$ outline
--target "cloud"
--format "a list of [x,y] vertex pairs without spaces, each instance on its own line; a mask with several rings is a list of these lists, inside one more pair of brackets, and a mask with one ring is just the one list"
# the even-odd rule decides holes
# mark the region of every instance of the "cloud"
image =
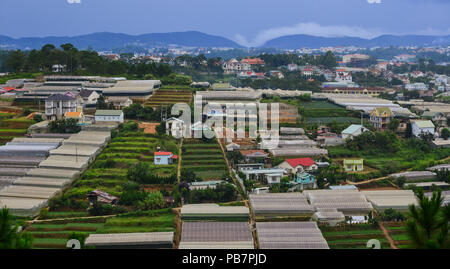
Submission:
[[380,0],[368,0],[366,1],[370,4],[380,4],[383,2]]
[[248,47],[257,47],[262,45],[269,40],[283,36],[290,35],[304,34],[308,35],[326,37],[340,37],[347,36],[352,37],[373,38],[386,33],[379,29],[372,29],[355,26],[335,25],[325,26],[312,22],[301,23],[291,26],[272,28],[260,31],[254,39],[250,40],[239,34],[235,35],[234,40],[241,45]]
[[438,29],[430,27],[416,32],[413,34],[422,35],[426,35],[443,36],[450,35],[450,28],[444,29]]
[[81,4],[81,0],[67,0],[67,3],[72,4]]

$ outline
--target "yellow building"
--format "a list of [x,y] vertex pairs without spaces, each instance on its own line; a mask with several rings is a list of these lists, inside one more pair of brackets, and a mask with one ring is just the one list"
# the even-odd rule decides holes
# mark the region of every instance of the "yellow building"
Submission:
[[353,159],[349,160],[345,159],[343,162],[345,171],[350,172],[363,171],[364,169],[363,163],[363,159]]

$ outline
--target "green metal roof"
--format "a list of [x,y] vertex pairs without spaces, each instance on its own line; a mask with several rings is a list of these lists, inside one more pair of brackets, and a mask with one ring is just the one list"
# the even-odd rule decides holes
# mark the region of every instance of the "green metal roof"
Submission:
[[350,126],[341,132],[344,134],[352,134],[354,133],[362,127],[364,126],[360,125],[357,125],[354,124],[350,125]]
[[95,116],[119,116],[123,113],[122,110],[98,110],[95,112]]
[[433,128],[435,127],[433,123],[429,120],[424,120],[426,121],[415,121],[414,123],[420,128]]

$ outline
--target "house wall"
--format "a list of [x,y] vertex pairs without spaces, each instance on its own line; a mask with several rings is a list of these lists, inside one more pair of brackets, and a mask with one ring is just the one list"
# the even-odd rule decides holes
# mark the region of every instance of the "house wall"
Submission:
[[95,116],[95,121],[102,122],[118,122],[123,123],[124,121],[124,117],[123,113],[119,116]]
[[423,133],[430,133],[434,135],[435,133],[434,128],[428,128],[420,129],[416,124],[412,124],[412,131],[414,135],[414,136],[419,137]]
[[170,156],[155,156],[154,159],[154,164],[157,165],[168,165],[169,163]]

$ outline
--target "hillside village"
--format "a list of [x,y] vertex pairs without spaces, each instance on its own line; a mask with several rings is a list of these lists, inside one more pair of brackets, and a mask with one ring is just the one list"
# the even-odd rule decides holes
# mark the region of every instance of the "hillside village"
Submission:
[[[206,58],[203,54],[161,55],[122,55],[111,53],[95,53],[88,57],[69,44],[58,49],[49,45],[32,53],[48,53],[50,61],[31,65],[32,59],[10,66],[11,72],[0,75],[0,206],[8,209],[14,224],[21,226],[31,248],[67,248],[68,239],[81,240],[83,248],[153,248],[188,249],[366,249],[368,239],[378,239],[383,249],[419,248],[408,232],[407,223],[416,220],[410,215],[411,205],[418,207],[423,199],[439,194],[438,202],[444,209],[450,202],[450,68],[412,54],[399,54],[383,61],[349,48],[328,48],[320,53],[313,50],[228,58]],[[279,106],[279,119],[269,118],[268,130],[257,129],[253,136],[250,124],[260,127],[259,114],[248,113],[245,119],[244,137],[239,137],[238,124],[210,125],[213,119],[222,121],[230,103],[239,107],[267,105],[271,114]],[[172,106],[180,103],[202,108],[201,115],[188,123],[172,113]],[[449,47],[441,48],[407,48],[419,54],[425,50],[448,54]],[[61,53],[78,57],[78,64],[68,64]],[[448,238],[441,247],[448,249]]]

